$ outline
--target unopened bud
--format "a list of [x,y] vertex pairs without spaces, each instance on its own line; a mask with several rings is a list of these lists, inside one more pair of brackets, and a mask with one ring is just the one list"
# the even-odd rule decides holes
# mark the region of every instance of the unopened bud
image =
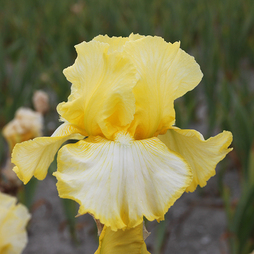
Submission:
[[36,90],[33,96],[33,101],[34,107],[36,111],[42,114],[45,114],[49,109],[49,99],[48,94],[41,90]]

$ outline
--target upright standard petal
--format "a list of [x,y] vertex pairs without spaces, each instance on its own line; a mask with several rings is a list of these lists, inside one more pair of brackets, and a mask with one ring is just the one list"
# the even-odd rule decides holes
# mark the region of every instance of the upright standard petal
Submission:
[[78,56],[73,66],[64,70],[64,74],[72,84],[72,92],[68,99],[68,102],[59,104],[58,111],[62,117],[72,124],[86,131],[90,137],[98,135],[103,136],[109,139],[113,139],[115,133],[121,130],[126,130],[133,119],[135,108],[135,99],[132,90],[138,79],[138,75],[131,61],[118,52],[108,54],[109,44],[100,42],[95,40],[88,43],[84,42],[76,46]]
[[143,216],[152,221],[156,219],[159,221],[164,219],[164,215],[176,199],[180,197],[192,180],[192,174],[186,162],[180,157],[171,151],[160,141],[156,138],[137,141],[133,140],[127,135],[120,135],[116,141],[110,141],[100,137],[90,138],[80,141],[75,144],[69,144],[60,149],[58,156],[58,171],[54,173],[58,180],[57,186],[60,197],[76,200],[80,205],[79,214],[90,213],[103,224],[111,227],[112,230],[123,229],[127,227],[135,227],[143,221]]
[[26,207],[20,204],[16,205],[17,200],[15,198],[0,192],[0,254],[20,254],[24,248],[27,243],[27,238],[26,227],[27,223],[30,218],[30,215]]
[[143,38],[144,36],[137,34],[135,34],[131,33],[129,37],[109,37],[108,35],[104,35],[106,36],[100,35],[96,36],[93,40],[106,43],[109,44],[108,53],[112,53],[116,51],[118,52],[122,52],[124,48],[125,43],[129,41],[132,41]]
[[193,179],[191,185],[185,190],[193,192],[199,184],[203,188],[207,183],[210,178],[215,175],[215,171],[216,165],[233,149],[228,147],[232,141],[232,134],[228,131],[224,131],[216,136],[212,137],[207,140],[204,140],[203,136],[198,132],[194,130],[182,130],[177,128],[173,128],[168,130],[166,134],[158,136],[159,139],[167,145],[169,149],[179,154],[187,161],[191,168],[193,173]]
[[173,103],[174,100],[193,88],[198,85],[202,77],[202,73],[198,65],[192,57],[179,48],[181,44],[177,42],[173,44],[165,42],[161,37],[154,37],[148,36],[132,41],[126,42],[124,46],[124,52],[127,53],[134,64],[141,78],[133,90],[136,101],[136,110],[134,120],[129,130],[130,133],[134,135],[135,139],[143,139],[165,133],[167,129],[171,127],[175,120],[175,113]]
[[143,230],[143,223],[141,223],[141,224],[133,228],[122,230],[113,231],[108,227],[104,226],[102,233],[100,236],[99,241],[99,247],[95,254],[147,254],[151,253],[147,251],[146,245],[144,241]]
[[108,51],[108,53],[112,53],[116,51],[118,52],[122,52],[123,51],[123,47],[126,42],[130,40],[129,39],[128,37],[109,37],[108,35],[102,36],[104,35],[97,35],[93,40],[109,44]]
[[79,130],[67,123],[60,126],[51,137],[39,137],[32,140],[17,144],[14,148],[12,154],[12,162],[16,165],[13,169],[21,181],[25,184],[34,176],[39,180],[43,180],[47,174],[48,168],[54,159],[55,154],[63,143],[69,139],[81,139],[84,137],[79,134]]

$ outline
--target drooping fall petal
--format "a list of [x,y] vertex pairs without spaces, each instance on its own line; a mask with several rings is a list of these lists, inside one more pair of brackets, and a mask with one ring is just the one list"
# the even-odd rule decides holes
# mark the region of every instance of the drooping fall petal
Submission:
[[81,139],[84,137],[82,135],[78,134],[79,130],[70,125],[65,123],[60,126],[51,137],[39,137],[29,141],[24,142],[15,146],[12,153],[12,162],[16,165],[13,169],[21,181],[25,184],[34,176],[39,180],[43,180],[47,174],[48,168],[54,159],[55,154],[63,143],[69,139]]
[[76,200],[80,205],[79,214],[91,213],[105,225],[110,226],[112,230],[122,229],[128,227],[135,227],[143,221],[143,215],[149,220],[157,219],[159,221],[164,219],[164,215],[176,199],[180,197],[192,180],[192,176],[189,168],[185,161],[173,152],[169,151],[167,147],[160,141],[156,138],[136,141],[131,139],[128,135],[120,135],[116,141],[110,141],[100,137],[89,138],[86,140],[82,140],[74,144],[69,144],[60,149],[58,156],[58,171],[54,173],[58,180],[57,186],[60,197]]
[[26,227],[27,223],[30,218],[30,215],[26,207],[20,204],[16,205],[17,199],[6,194],[0,193],[0,254],[20,254],[26,245],[27,243],[27,238]]
[[136,70],[130,60],[118,52],[108,54],[109,44],[100,42],[95,40],[88,43],[84,42],[76,46],[78,56],[73,66],[64,70],[64,74],[72,84],[72,92],[68,99],[68,102],[59,104],[58,111],[62,117],[72,124],[86,131],[90,137],[90,135],[94,136],[99,135],[104,136],[109,139],[113,139],[116,132],[127,129],[133,119],[135,111],[135,99],[132,90],[139,78]]
[[208,140],[204,140],[203,136],[198,132],[194,130],[182,130],[177,128],[173,128],[168,130],[166,134],[158,136],[159,139],[167,145],[169,149],[181,155],[187,161],[191,168],[193,173],[193,179],[191,185],[185,190],[193,192],[199,184],[203,188],[207,183],[210,178],[215,175],[215,168],[218,163],[233,149],[228,147],[232,141],[232,136],[231,132],[225,131],[221,133],[214,137],[209,138]]
[[141,224],[133,228],[122,230],[112,231],[110,227],[108,227],[104,226],[103,230],[100,236],[99,243],[99,247],[95,254],[147,254],[151,253],[147,251],[145,241],[144,243],[143,230],[143,223],[141,223]]

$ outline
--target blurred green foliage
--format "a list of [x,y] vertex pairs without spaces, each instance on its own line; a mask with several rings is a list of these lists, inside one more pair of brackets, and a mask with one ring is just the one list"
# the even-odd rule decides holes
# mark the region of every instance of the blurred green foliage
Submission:
[[230,203],[230,190],[224,185],[223,192],[223,197],[224,199],[228,222],[228,235],[229,242],[231,249],[231,254],[249,254],[254,247],[254,145],[250,152],[248,167],[248,175],[243,182],[242,187],[242,192],[238,203],[233,207]]
[[[253,247],[253,227],[240,237],[236,231],[240,224],[241,219],[237,220],[238,225],[232,228],[234,216],[244,217],[246,213],[237,211],[253,208],[253,200],[247,199],[253,191],[254,180],[249,182],[252,158],[251,147],[253,143],[254,111],[254,0],[216,0],[212,1],[196,0],[181,0],[177,1],[167,0],[78,0],[56,0],[52,1],[28,0],[10,1],[0,0],[0,92],[0,129],[12,119],[17,108],[21,106],[31,106],[31,99],[33,92],[37,89],[44,89],[56,98],[56,103],[65,100],[70,92],[70,86],[63,75],[62,70],[74,62],[76,54],[73,46],[83,41],[88,41],[98,34],[107,34],[111,36],[128,36],[131,32],[147,35],[159,35],[171,42],[181,40],[181,48],[195,56],[204,74],[202,85],[176,102],[177,122],[178,127],[187,127],[194,122],[206,121],[207,125],[206,136],[214,134],[216,129],[226,129],[233,132],[234,140],[234,151],[231,155],[240,172],[242,186],[249,185],[243,189],[241,199],[234,210],[229,204],[229,223],[229,228],[241,244],[248,240],[247,250],[242,249],[237,252],[233,245],[235,253],[248,253]],[[4,141],[0,138],[0,153],[2,162],[4,157]],[[206,109],[202,114],[201,121],[196,113],[205,105]],[[225,204],[229,202],[230,194],[224,194]]]

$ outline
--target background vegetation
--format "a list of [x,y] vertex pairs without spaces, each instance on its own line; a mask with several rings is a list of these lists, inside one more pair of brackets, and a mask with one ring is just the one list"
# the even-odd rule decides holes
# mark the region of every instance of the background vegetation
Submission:
[[[233,144],[234,150],[224,163],[220,175],[222,180],[224,172],[233,167],[238,169],[240,183],[242,187],[241,198],[232,206],[230,189],[220,180],[220,195],[224,199],[228,222],[228,237],[232,254],[248,254],[254,247],[254,145],[253,141],[254,127],[254,0],[215,0],[211,1],[201,0],[181,0],[177,1],[167,0],[64,0],[26,0],[12,1],[0,0],[0,129],[13,118],[16,110],[21,106],[31,106],[33,92],[38,89],[42,89],[50,93],[52,112],[50,117],[46,118],[46,136],[58,125],[58,118],[53,109],[59,102],[67,99],[70,86],[63,75],[62,70],[73,63],[76,57],[76,53],[73,46],[83,41],[88,41],[98,34],[107,34],[111,36],[128,36],[131,32],[146,35],[160,35],[170,42],[181,41],[181,47],[196,58],[205,76],[199,87],[176,102],[177,118],[177,125],[183,128],[190,127],[192,123],[198,125],[205,122],[205,136],[209,136],[223,129],[233,131],[234,140]],[[6,144],[1,136],[0,156],[2,164],[5,158]]]

